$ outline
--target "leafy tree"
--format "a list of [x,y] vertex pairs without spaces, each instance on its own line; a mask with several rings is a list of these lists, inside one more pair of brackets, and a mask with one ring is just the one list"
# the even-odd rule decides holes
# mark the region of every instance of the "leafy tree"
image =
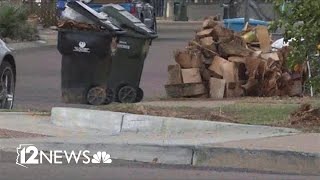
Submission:
[[317,54],[317,46],[320,42],[320,0],[290,0],[292,1],[284,0],[273,0],[275,8],[279,15],[279,20],[275,22],[274,27],[279,27],[285,29],[285,40],[294,39],[290,44],[292,49],[289,57],[288,64],[291,68],[297,64],[303,64],[307,61],[307,57],[310,62],[313,76],[309,81],[309,83],[312,83],[315,88],[318,92],[320,88],[320,63],[319,58],[314,55]]

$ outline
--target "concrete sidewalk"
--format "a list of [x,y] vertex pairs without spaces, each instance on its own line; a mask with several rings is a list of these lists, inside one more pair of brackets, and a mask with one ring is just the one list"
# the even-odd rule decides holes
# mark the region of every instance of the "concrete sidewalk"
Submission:
[[[320,134],[304,134],[292,129],[257,126],[241,125],[229,123],[195,121],[196,125],[190,120],[176,119],[178,118],[164,119],[160,118],[161,126],[157,125],[158,117],[144,117],[142,121],[141,116],[134,115],[130,115],[132,121],[120,121],[120,126],[125,127],[121,130],[110,130],[94,128],[85,128],[86,124],[81,124],[80,116],[73,119],[65,119],[71,123],[67,126],[57,126],[52,123],[49,116],[40,116],[36,114],[24,113],[0,113],[0,128],[33,133],[38,133],[51,136],[52,137],[18,138],[0,138],[0,152],[15,152],[19,144],[24,144],[28,143],[36,145],[37,148],[44,150],[53,150],[58,149],[70,151],[73,150],[89,150],[93,152],[104,150],[111,154],[111,158],[125,160],[132,160],[144,162],[154,162],[158,163],[200,166],[220,167],[239,168],[267,172],[301,174],[320,175]],[[104,115],[105,124],[109,123],[114,124],[114,121],[118,115],[122,118],[129,115],[118,114],[118,113],[111,118],[100,112]],[[89,115],[96,112],[91,110],[90,113],[83,114],[91,124],[95,123],[97,118],[93,118]],[[13,160],[0,155],[0,162]],[[67,117],[68,111],[64,110],[66,114],[59,117]],[[140,120],[134,120],[134,117],[139,117]],[[75,121],[80,120],[80,126]],[[205,122],[205,126],[200,124]],[[118,126],[111,125],[113,128]],[[106,112],[110,114],[113,112]]]

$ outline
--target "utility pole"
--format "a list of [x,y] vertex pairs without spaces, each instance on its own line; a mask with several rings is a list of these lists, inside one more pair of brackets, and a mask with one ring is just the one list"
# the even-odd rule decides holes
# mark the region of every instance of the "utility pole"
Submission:
[[245,12],[244,23],[245,25],[248,21],[249,23],[249,0],[245,0]]

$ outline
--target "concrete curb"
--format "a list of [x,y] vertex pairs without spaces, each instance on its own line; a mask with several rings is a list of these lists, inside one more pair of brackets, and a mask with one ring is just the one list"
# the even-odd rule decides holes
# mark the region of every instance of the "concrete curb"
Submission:
[[[155,145],[133,144],[73,144],[71,143],[67,145],[62,142],[57,142],[55,143],[34,143],[38,149],[46,151],[58,149],[69,152],[72,150],[88,150],[93,153],[103,150],[110,154],[112,159],[132,161],[154,163],[177,165],[191,165],[197,167],[228,168],[235,169],[244,169],[255,172],[276,173],[285,174],[308,175],[320,175],[320,154],[286,151],[262,150],[243,149],[235,148],[211,147],[197,146],[199,147],[189,146],[165,146]],[[0,162],[15,162],[16,158],[16,154],[15,149],[0,149]]]
[[34,115],[49,116],[50,114],[50,112],[38,112],[34,111],[26,112],[20,111],[22,112],[17,111],[16,113],[15,111],[9,112],[3,111],[2,113],[0,110],[0,115],[12,115],[27,116]]
[[263,133],[267,133],[273,136],[286,135],[293,133],[298,133],[299,131],[293,129],[254,125],[247,125],[230,123],[194,120],[189,120],[180,118],[164,117],[144,115],[140,115],[107,111],[92,110],[75,108],[53,107],[51,114],[51,120],[55,125],[73,128],[78,128],[76,127],[99,129],[104,131],[121,133],[119,132],[165,133],[181,133],[199,131],[213,131],[217,132],[228,131],[243,133],[251,133],[256,134],[255,138],[263,137]]
[[121,113],[105,111],[91,110],[86,110],[75,108],[52,108],[51,115],[51,119],[52,123],[58,126],[62,126],[66,127],[75,128],[82,127],[95,129],[99,129],[109,133],[120,133],[122,125],[122,120],[125,113]]
[[24,50],[28,50],[36,48],[43,48],[52,47],[56,47],[56,43],[49,43],[44,41],[43,44],[41,40],[40,42],[38,41],[32,41],[30,42],[26,42],[14,43],[10,43],[6,45],[14,51],[12,52],[18,52]]
[[288,174],[301,174],[316,175],[320,175],[320,153],[310,153],[287,151],[265,150],[242,149],[238,148],[230,148],[212,147],[210,148],[203,147],[195,149],[193,160],[193,165],[198,166],[207,166],[211,167],[213,166],[220,167],[237,168],[241,168],[253,170],[262,171],[281,173]]

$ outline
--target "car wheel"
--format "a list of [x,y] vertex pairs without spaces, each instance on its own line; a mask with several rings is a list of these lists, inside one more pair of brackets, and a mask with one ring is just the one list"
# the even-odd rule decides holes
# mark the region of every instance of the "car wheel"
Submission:
[[0,67],[0,84],[1,82],[0,89],[0,108],[5,109],[12,109],[13,105],[14,98],[15,82],[15,75],[12,67],[11,64],[5,61],[3,61]]

